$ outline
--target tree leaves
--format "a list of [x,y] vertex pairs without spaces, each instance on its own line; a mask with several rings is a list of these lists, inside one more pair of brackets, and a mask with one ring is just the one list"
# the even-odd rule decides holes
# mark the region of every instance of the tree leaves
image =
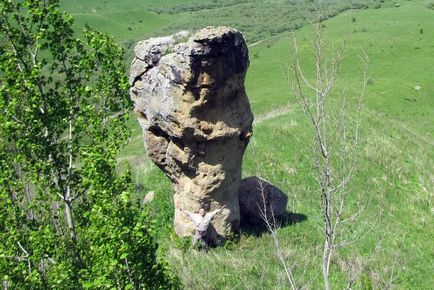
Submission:
[[123,52],[110,37],[87,28],[84,32],[85,40],[75,39],[72,27],[73,19],[58,9],[58,0],[28,0],[22,1],[0,0],[0,151],[0,279],[7,287],[40,289],[55,288],[73,289],[88,288],[173,288],[177,285],[166,273],[166,269],[156,258],[157,245],[153,238],[152,223],[132,198],[131,177],[128,172],[121,176],[116,173],[116,156],[130,135],[126,122],[131,104],[128,97],[128,83],[122,58]]

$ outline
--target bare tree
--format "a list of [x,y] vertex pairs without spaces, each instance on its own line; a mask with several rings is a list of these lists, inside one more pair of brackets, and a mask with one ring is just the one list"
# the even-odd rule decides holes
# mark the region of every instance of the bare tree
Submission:
[[255,157],[254,159],[256,172],[256,176],[258,181],[258,188],[257,188],[261,195],[261,200],[257,204],[258,209],[265,226],[267,230],[270,234],[273,240],[275,251],[276,249],[276,255],[278,260],[282,266],[285,272],[286,278],[292,290],[300,289],[297,285],[296,281],[293,275],[293,267],[291,263],[287,261],[278,236],[278,229],[280,228],[280,224],[276,220],[272,206],[267,206],[266,185],[264,181],[261,177],[260,170],[261,166],[260,161],[257,157],[256,144],[255,140],[253,140],[251,146],[253,152]]
[[359,151],[359,132],[362,103],[366,89],[368,56],[362,51],[361,60],[363,69],[360,92],[355,96],[348,96],[345,90],[345,85],[340,84],[339,75],[348,37],[338,46],[328,43],[324,35],[324,28],[321,1],[317,1],[316,11],[313,23],[314,76],[309,76],[302,67],[299,46],[295,35],[293,32],[294,52],[292,67],[294,74],[294,90],[301,107],[311,122],[314,134],[314,139],[311,145],[312,151],[312,158],[321,197],[321,213],[323,224],[324,241],[322,259],[322,273],[325,290],[331,289],[329,276],[331,259],[336,249],[351,242],[356,238],[355,234],[348,235],[344,229],[344,224],[352,222],[365,207],[361,206],[357,212],[348,211],[348,205],[350,192],[348,186],[355,172],[357,158]]
[[262,201],[261,199],[262,204],[258,204],[258,207],[265,225],[273,240],[277,256],[279,260],[285,271],[286,277],[289,283],[292,290],[298,289],[296,282],[293,276],[292,269],[291,265],[286,261],[284,253],[281,246],[277,231],[280,228],[276,221],[272,207],[270,211],[267,208],[266,204],[265,187],[263,180],[260,178],[258,178],[259,184],[259,189],[261,193]]

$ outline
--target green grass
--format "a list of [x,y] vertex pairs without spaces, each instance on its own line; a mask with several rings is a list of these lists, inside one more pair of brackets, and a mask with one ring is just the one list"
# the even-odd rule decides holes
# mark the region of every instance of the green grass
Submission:
[[[355,289],[379,288],[379,275],[389,274],[395,264],[396,278],[392,283],[396,289],[431,289],[434,284],[433,210],[434,192],[434,10],[427,9],[425,1],[403,1],[398,9],[392,6],[344,13],[325,22],[329,40],[340,44],[347,34],[351,33],[341,76],[346,81],[348,94],[357,92],[360,82],[360,61],[358,55],[364,50],[370,58],[368,93],[364,103],[361,156],[357,173],[351,186],[352,197],[348,205],[348,210],[356,210],[358,198],[369,202],[369,206],[349,230],[359,229],[363,232],[353,247],[344,248],[332,259],[332,281],[337,289],[345,286],[345,261],[369,256],[374,250],[376,241],[381,241],[381,246],[372,261],[365,269]],[[323,237],[320,230],[319,199],[309,158],[310,124],[297,105],[291,89],[291,77],[287,80],[286,75],[293,51],[289,34],[281,33],[249,48],[251,61],[246,82],[246,86],[254,114],[258,117],[277,108],[289,105],[293,109],[287,114],[268,119],[255,125],[253,139],[247,150],[243,164],[244,176],[254,175],[259,170],[260,174],[286,192],[289,198],[288,210],[307,215],[306,221],[282,228],[278,232],[287,261],[294,266],[294,275],[300,286],[305,285],[311,289],[321,288],[320,262]],[[173,235],[171,226],[173,210],[170,182],[146,157],[139,126],[132,117],[133,137],[120,156],[120,163],[129,162],[136,174],[137,189],[140,197],[151,190],[156,192],[156,200],[149,206],[160,227],[159,235],[161,255],[168,257],[171,265],[188,289],[287,289],[284,272],[276,256],[270,235],[255,237],[244,234],[238,243],[215,249],[206,255],[182,247],[183,243]],[[205,11],[170,14],[150,12],[142,1],[120,1],[115,6],[102,1],[94,1],[90,4],[78,0],[64,3],[77,19],[77,25],[88,22],[114,35],[119,42],[163,33],[170,23],[170,29],[176,29],[176,24]],[[303,51],[303,65],[309,73],[312,68],[310,26],[297,31],[297,38]],[[170,1],[163,2],[151,1],[149,5],[184,5],[195,1]]]
[[[181,16],[177,22],[167,26],[163,31],[169,33],[182,29],[194,30],[206,26],[228,26],[236,28],[243,32],[248,43],[254,43],[268,37],[293,29],[298,28],[307,23],[307,20],[312,11],[311,6],[311,1],[265,0],[218,0],[214,1],[206,0],[180,4],[167,5],[163,5],[150,9],[157,12],[175,14]],[[336,1],[322,1],[329,4],[323,6],[324,13],[324,17],[328,18],[350,9],[370,7],[383,5],[380,0],[369,0],[365,1],[351,0],[346,0]]]
[[[76,19],[75,25],[79,30],[87,24],[109,34],[114,36],[116,40],[126,48],[130,50],[136,41],[158,35],[171,34],[180,30],[194,30],[211,25],[218,26],[230,26],[238,29],[243,32],[248,42],[253,43],[288,30],[300,27],[306,23],[311,9],[311,3],[304,1],[270,0],[265,1],[259,0],[167,0],[160,1],[156,0],[143,1],[139,0],[112,1],[106,0],[89,1],[85,0],[62,0],[62,7]],[[369,0],[363,1],[357,0],[333,1],[325,7],[325,17],[331,17],[343,11],[355,8],[361,8],[378,5],[389,5],[380,2],[383,0]]]
[[162,27],[173,21],[173,17],[167,16],[162,16],[142,10],[143,11],[131,10],[122,10],[124,11],[92,13],[94,12],[86,13],[77,13],[72,15],[76,20],[76,26],[83,26],[86,24],[100,31],[111,33],[116,31],[115,40],[120,41],[125,41],[129,39],[144,39],[149,37],[149,33]]
[[[86,24],[100,31],[113,36],[115,40],[128,50],[132,49],[137,41],[151,37],[158,31],[177,20],[180,16],[154,13],[148,10],[149,7],[158,3],[156,0],[148,1],[131,0],[125,1],[117,1],[99,0],[95,1],[79,0],[61,1],[62,8],[72,15],[74,19],[74,26],[79,32]],[[184,2],[180,0],[179,3]]]

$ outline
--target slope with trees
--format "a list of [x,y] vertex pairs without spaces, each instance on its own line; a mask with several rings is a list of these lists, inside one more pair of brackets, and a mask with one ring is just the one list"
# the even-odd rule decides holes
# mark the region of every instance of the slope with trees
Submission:
[[127,95],[128,84],[125,74],[122,50],[107,36],[87,28],[83,33],[85,40],[75,39],[72,18],[59,10],[58,1],[27,0],[23,1],[1,0],[0,5],[0,113],[0,240],[0,279],[5,289],[39,289],[58,288],[67,289],[98,288],[135,289],[151,287],[168,289],[177,285],[166,269],[164,262],[157,261],[156,253],[157,245],[153,237],[155,229],[146,212],[139,208],[132,193],[130,174],[117,175],[116,170],[116,155],[126,142],[130,132],[126,125],[127,114],[130,107]]

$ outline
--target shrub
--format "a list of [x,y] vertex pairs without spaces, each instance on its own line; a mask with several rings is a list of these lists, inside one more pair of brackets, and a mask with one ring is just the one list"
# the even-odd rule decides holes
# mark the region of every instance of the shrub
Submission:
[[83,30],[85,41],[75,38],[72,18],[59,10],[59,0],[0,0],[0,11],[0,128],[0,280],[5,288],[18,289],[81,289],[85,288],[150,289],[168,289],[177,287],[177,280],[168,273],[164,262],[157,261],[156,251],[158,246],[154,238],[156,231],[146,212],[141,210],[132,196],[132,180],[128,172],[122,175],[116,174],[116,156],[131,134],[126,125],[130,104],[122,50],[107,36],[88,29]]

